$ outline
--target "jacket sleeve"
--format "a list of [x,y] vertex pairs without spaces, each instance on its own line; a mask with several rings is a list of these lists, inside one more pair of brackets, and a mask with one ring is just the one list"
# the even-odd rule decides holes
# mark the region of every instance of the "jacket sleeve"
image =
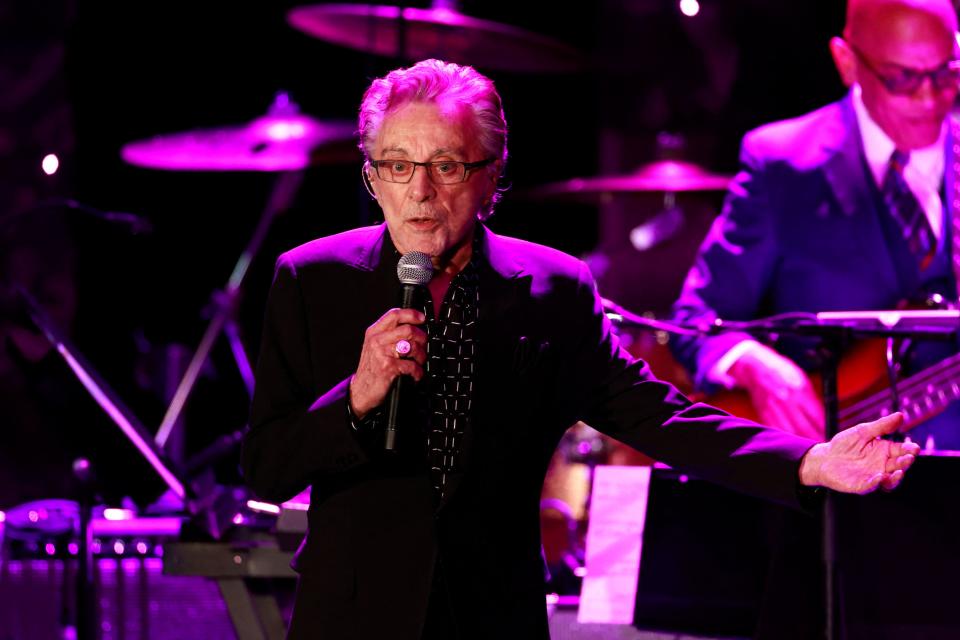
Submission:
[[247,483],[257,495],[266,500],[283,501],[303,490],[318,477],[347,471],[367,461],[364,451],[349,422],[347,408],[350,377],[343,379],[330,388],[318,389],[316,363],[312,361],[310,321],[322,323],[322,319],[308,319],[295,265],[282,255],[277,262],[274,279],[268,298],[249,427],[243,441],[241,468]]
[[[732,184],[722,212],[710,229],[686,278],[679,298],[674,305],[672,315],[674,320],[686,323],[709,325],[717,318],[728,320],[750,320],[760,314],[778,258],[778,240],[773,222],[775,215],[775,195],[770,187],[770,169],[751,149],[751,139],[748,135],[741,150],[741,169]],[[707,376],[720,358],[736,344],[750,336],[740,333],[726,333],[711,337],[677,336],[669,342],[674,355],[691,374],[698,389],[710,388]]]
[[595,428],[660,461],[736,490],[797,508],[804,508],[800,501],[799,464],[805,453],[816,442],[739,418],[708,405],[691,401],[670,384],[656,378],[644,361],[633,359],[620,345],[602,308],[592,277],[583,265],[577,293],[568,316],[576,321],[574,346],[563,360],[570,363],[564,377],[574,382],[564,391],[579,403],[576,416]]

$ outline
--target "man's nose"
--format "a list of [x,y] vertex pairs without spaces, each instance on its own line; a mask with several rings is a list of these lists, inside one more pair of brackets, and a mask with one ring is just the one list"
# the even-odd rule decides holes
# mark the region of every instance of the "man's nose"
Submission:
[[421,202],[431,198],[437,193],[429,174],[429,167],[416,165],[410,184],[409,196],[416,201]]
[[935,84],[932,75],[926,75],[922,78],[920,86],[916,90],[913,95],[914,100],[925,104],[932,105],[937,102],[944,90],[939,89]]

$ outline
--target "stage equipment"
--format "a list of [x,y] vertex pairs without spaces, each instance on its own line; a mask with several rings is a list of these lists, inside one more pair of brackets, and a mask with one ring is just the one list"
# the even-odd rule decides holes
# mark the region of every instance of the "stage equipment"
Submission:
[[428,9],[378,5],[324,4],[296,7],[288,13],[288,22],[295,28],[315,38],[357,50],[384,56],[392,56],[408,61],[435,58],[493,69],[531,73],[560,72],[574,72],[585,68],[584,58],[577,50],[556,40],[509,25],[470,17],[459,12],[455,2],[436,2]]

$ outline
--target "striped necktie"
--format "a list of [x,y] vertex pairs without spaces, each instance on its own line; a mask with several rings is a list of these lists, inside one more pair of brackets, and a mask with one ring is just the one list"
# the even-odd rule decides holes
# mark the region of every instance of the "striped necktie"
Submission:
[[891,156],[888,167],[881,186],[881,190],[885,204],[899,227],[903,238],[922,269],[926,267],[935,249],[935,240],[927,216],[904,178],[903,171],[909,160],[909,153],[896,150]]

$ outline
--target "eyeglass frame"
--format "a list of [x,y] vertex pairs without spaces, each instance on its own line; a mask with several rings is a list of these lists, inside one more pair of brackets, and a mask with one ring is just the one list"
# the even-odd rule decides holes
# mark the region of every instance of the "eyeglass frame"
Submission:
[[[473,170],[487,166],[496,161],[496,157],[491,157],[480,161],[472,162],[466,162],[451,160],[420,162],[398,158],[394,159],[389,159],[369,160],[368,164],[373,167],[378,178],[386,182],[393,184],[409,184],[412,180],[415,174],[417,167],[425,167],[428,178],[433,184],[442,184],[446,185],[455,184],[462,184],[467,180]],[[381,177],[380,168],[381,164],[388,164],[395,162],[400,162],[413,164],[413,168],[407,181],[399,181]],[[463,166],[463,175],[459,181],[449,182],[443,182],[435,181],[431,167],[443,164],[455,164]]]
[[[900,68],[903,75],[900,79],[890,77],[879,72],[867,56],[852,42],[846,41],[848,46],[857,58],[880,82],[890,94],[900,96],[907,96],[915,94],[923,85],[923,81],[929,77],[932,87],[938,91],[944,91],[951,88],[949,84],[943,87],[937,79],[944,71],[951,71],[953,75],[954,86],[960,89],[960,59],[952,59],[931,70],[921,71],[894,63],[888,63]],[[916,82],[915,86],[909,85],[909,90],[895,88],[894,86],[899,80],[911,83]]]

